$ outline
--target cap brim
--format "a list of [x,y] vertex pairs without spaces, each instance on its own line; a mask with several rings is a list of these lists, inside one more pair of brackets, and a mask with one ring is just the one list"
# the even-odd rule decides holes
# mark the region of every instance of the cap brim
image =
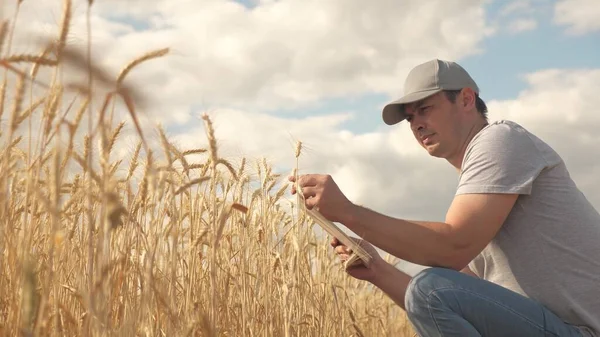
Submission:
[[405,119],[404,110],[404,105],[410,103],[416,102],[423,99],[442,91],[444,89],[429,89],[431,90],[426,90],[409,94],[399,99],[388,104],[383,108],[382,115],[384,122],[388,125],[393,125],[398,123]]

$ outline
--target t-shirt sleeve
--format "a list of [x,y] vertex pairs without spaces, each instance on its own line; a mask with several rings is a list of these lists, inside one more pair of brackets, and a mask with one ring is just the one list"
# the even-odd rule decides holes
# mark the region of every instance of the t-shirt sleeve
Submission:
[[534,180],[547,165],[547,163],[533,141],[524,129],[506,124],[493,124],[473,139],[465,155],[456,194],[483,193],[501,193],[530,194]]

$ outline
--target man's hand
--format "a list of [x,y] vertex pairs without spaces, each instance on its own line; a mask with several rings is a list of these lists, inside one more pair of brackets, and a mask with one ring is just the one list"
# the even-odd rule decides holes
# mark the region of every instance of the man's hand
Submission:
[[[386,263],[379,255],[373,246],[367,242],[363,240],[355,238],[350,238],[359,244],[372,258],[369,268],[361,264],[348,268],[347,273],[351,276],[358,279],[367,281],[374,283],[377,278],[377,270],[381,267],[382,263]],[[350,258],[352,251],[347,246],[340,242],[337,238],[333,238],[330,243],[334,248],[340,259],[344,262]]]
[[[351,276],[358,279],[368,281],[386,293],[396,304],[405,310],[405,295],[407,287],[411,279],[410,276],[383,260],[373,246],[369,243],[363,240],[355,238],[350,238],[361,245],[360,246],[372,256],[371,264],[368,268],[363,265],[358,265],[347,269],[346,272]],[[338,239],[334,238],[331,243],[339,257],[344,261],[348,259],[351,253],[347,247],[341,243]]]
[[[351,214],[354,204],[346,198],[330,175],[307,174],[298,177],[298,184],[304,197],[306,206],[309,210],[315,208],[330,221],[343,223],[348,220]],[[293,184],[291,190],[292,195],[296,193],[296,184]],[[296,182],[295,176],[288,176],[289,181]]]

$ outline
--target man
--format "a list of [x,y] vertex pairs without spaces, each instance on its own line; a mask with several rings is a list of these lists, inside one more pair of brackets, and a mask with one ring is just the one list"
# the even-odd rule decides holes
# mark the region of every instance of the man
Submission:
[[[299,177],[297,184],[304,196],[307,208],[316,207],[326,218],[343,224],[376,246],[404,260],[431,267],[412,277],[384,262],[370,244],[362,243],[375,258],[369,268],[360,266],[347,271],[351,276],[373,283],[405,310],[416,331],[423,336],[600,336],[600,216],[572,181],[562,159],[545,143],[516,123],[509,121],[487,122],[487,107],[479,95],[479,88],[469,74],[455,62],[433,60],[416,66],[408,75],[404,85],[405,95],[383,109],[383,121],[390,126],[406,120],[419,144],[432,156],[445,159],[458,170],[459,178],[456,194],[444,222],[412,221],[393,218],[354,204],[345,197],[330,176],[309,174]],[[332,245],[343,260],[348,258],[350,251],[334,238]]]

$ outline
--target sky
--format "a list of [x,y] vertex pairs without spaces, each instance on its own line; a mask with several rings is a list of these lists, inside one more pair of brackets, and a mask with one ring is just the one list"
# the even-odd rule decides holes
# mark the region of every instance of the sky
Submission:
[[[458,174],[446,161],[431,157],[417,145],[406,123],[387,127],[380,118],[382,107],[402,94],[404,78],[413,66],[435,58],[459,62],[475,79],[488,106],[490,121],[508,119],[519,123],[551,145],[564,158],[574,180],[595,207],[600,208],[600,108],[600,0],[525,0],[519,1],[433,0],[429,1],[407,0],[239,0],[98,0],[92,9],[92,48],[95,61],[116,75],[127,62],[148,51],[169,47],[169,56],[142,64],[126,78],[148,97],[143,113],[145,127],[161,122],[172,141],[184,148],[198,148],[207,144],[201,114],[207,112],[214,121],[221,156],[237,164],[242,156],[267,159],[276,172],[286,175],[295,164],[294,143],[302,140],[305,148],[300,159],[300,173],[330,173],[348,198],[354,202],[391,216],[416,220],[443,221],[455,191]],[[61,15],[61,1],[23,1],[12,51],[38,54],[39,48],[32,44],[32,36],[56,36]],[[67,43],[81,48],[86,44],[85,15],[87,1],[74,1],[73,25]],[[15,2],[2,2],[0,17],[11,18]],[[119,148],[123,157],[131,153],[132,145]]]

